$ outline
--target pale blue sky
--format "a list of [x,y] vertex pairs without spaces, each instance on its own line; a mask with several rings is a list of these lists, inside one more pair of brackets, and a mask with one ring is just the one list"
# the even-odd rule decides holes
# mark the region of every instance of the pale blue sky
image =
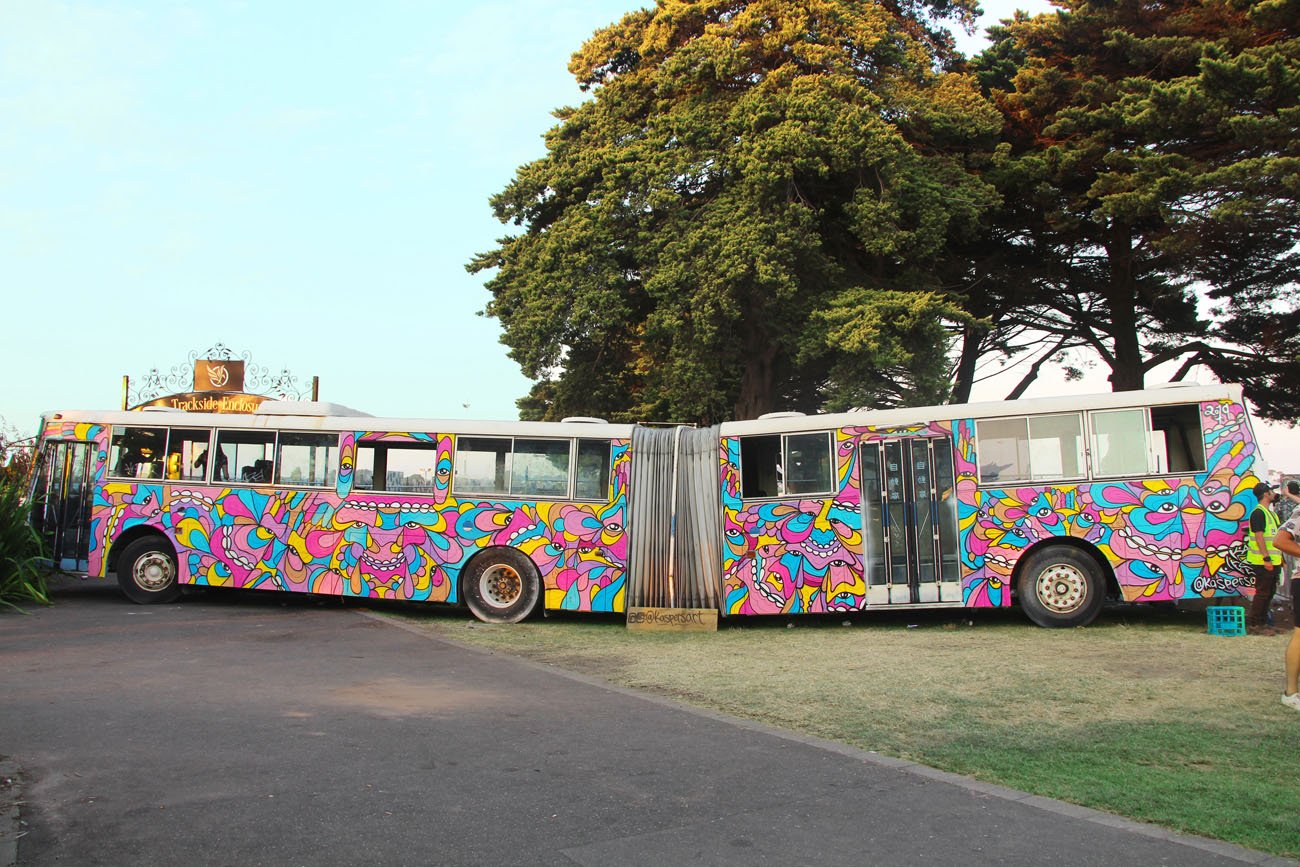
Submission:
[[[476,315],[488,298],[480,278],[466,274],[463,264],[507,230],[493,219],[486,200],[509,181],[518,165],[541,155],[552,109],[584,98],[565,69],[570,55],[593,31],[641,4],[633,0],[497,0],[463,4],[389,1],[368,4],[212,2],[67,2],[0,0],[0,274],[5,318],[0,363],[9,374],[0,393],[0,418],[28,433],[46,408],[115,408],[122,376],[182,364],[189,353],[221,342],[263,364],[321,378],[321,397],[383,415],[508,419],[529,384],[505,354],[495,321]],[[986,2],[988,22],[1022,8],[1047,9],[1044,0]]]

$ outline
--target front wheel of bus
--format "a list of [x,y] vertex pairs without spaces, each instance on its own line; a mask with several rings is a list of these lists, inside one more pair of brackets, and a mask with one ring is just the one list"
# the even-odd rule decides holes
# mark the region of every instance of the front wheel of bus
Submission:
[[1069,546],[1055,545],[1035,551],[1026,560],[1017,579],[1017,597],[1028,617],[1039,626],[1050,628],[1085,626],[1096,618],[1104,603],[1105,579],[1096,561],[1085,552]]
[[117,574],[119,586],[128,599],[139,604],[165,603],[173,601],[179,597],[181,590],[177,580],[177,564],[173,550],[165,539],[151,536],[139,539],[129,544],[122,552],[117,561]]
[[491,623],[515,623],[527,618],[536,607],[540,594],[540,579],[535,566],[527,556],[514,549],[503,548],[483,552],[470,563],[463,580],[462,587],[465,602],[473,615],[481,621]]

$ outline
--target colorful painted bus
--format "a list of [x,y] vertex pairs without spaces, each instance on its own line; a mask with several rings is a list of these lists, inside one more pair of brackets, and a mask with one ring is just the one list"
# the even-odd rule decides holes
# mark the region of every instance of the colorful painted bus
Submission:
[[1243,522],[1255,504],[1251,488],[1264,474],[1239,386],[1180,386],[1136,392],[810,416],[783,414],[706,429],[608,424],[594,418],[559,422],[479,422],[376,418],[324,403],[267,403],[257,414],[236,416],[178,412],[58,412],[44,416],[32,492],[33,520],[61,569],[116,579],[134,602],[169,602],[186,586],[228,587],[465,605],[479,619],[507,623],[540,611],[625,612],[636,606],[714,607],[723,617],[809,614],[914,607],[997,607],[1017,603],[1040,626],[1070,626],[1091,623],[1106,600],[1162,602],[1250,595],[1254,589],[1244,561]]

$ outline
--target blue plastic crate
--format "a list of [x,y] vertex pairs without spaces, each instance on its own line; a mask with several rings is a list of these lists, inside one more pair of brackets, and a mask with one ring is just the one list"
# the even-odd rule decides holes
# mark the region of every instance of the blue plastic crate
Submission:
[[1245,610],[1242,606],[1209,606],[1207,610],[1207,630],[1209,635],[1232,636],[1242,636],[1246,635]]

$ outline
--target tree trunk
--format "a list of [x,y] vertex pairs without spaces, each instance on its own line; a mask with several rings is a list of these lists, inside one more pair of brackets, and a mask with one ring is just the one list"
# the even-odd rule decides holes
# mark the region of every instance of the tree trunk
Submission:
[[735,419],[740,420],[753,419],[765,413],[779,410],[775,405],[775,363],[777,352],[774,346],[768,345],[757,351],[751,352],[742,375],[739,394],[735,406]]
[[970,402],[970,397],[974,381],[976,367],[980,357],[981,343],[981,331],[968,324],[963,329],[961,353],[954,374],[954,384],[950,404],[961,404]]
[[1111,233],[1112,240],[1107,246],[1110,277],[1107,293],[1111,317],[1114,358],[1109,378],[1113,391],[1141,390],[1144,386],[1144,375],[1138,329],[1137,295],[1133,269],[1132,237],[1126,227],[1115,227]]

